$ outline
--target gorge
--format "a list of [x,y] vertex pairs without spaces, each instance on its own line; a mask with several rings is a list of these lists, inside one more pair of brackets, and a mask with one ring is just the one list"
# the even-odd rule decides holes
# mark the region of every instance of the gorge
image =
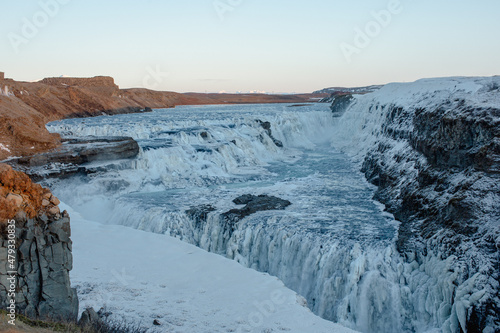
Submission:
[[[499,307],[500,191],[498,179],[500,152],[500,77],[427,79],[405,84],[389,84],[367,94],[333,98],[332,110],[328,104],[313,104],[291,108],[286,105],[239,105],[185,106],[151,112],[58,121],[47,124],[49,131],[65,137],[132,137],[140,147],[136,158],[87,162],[84,167],[95,171],[66,178],[46,178],[42,181],[66,204],[87,219],[111,225],[123,225],[150,232],[169,235],[239,262],[244,266],[276,276],[287,286],[305,298],[310,309],[322,317],[362,332],[423,332],[435,330],[446,332],[497,332],[500,328]],[[233,200],[242,196],[280,199],[280,210],[256,210],[228,224],[227,213],[243,211],[249,200]],[[97,301],[96,294],[80,291],[86,305]],[[89,281],[73,277],[80,287]]]

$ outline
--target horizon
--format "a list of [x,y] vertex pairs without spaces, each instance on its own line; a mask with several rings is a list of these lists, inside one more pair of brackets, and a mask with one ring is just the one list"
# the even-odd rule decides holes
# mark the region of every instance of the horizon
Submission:
[[29,3],[12,2],[4,4],[0,22],[3,33],[1,41],[3,70],[7,77],[20,81],[35,81],[48,77],[70,76],[75,77],[112,76],[121,89],[142,88],[163,91],[206,93],[273,93],[277,94],[308,93],[330,87],[357,87],[398,82],[411,82],[424,78],[459,76],[494,76],[500,74],[500,64],[495,58],[500,52],[500,43],[493,43],[493,33],[500,29],[495,13],[500,12],[500,3],[490,0],[483,1],[480,6],[462,1],[452,3],[423,1],[417,3],[409,0],[363,1],[356,3],[327,3],[317,0],[305,3],[300,1],[274,2],[234,0],[195,1],[195,5],[168,1],[160,3],[153,1],[140,4],[129,1],[110,1],[103,3],[92,0],[83,3],[71,0],[41,0]]

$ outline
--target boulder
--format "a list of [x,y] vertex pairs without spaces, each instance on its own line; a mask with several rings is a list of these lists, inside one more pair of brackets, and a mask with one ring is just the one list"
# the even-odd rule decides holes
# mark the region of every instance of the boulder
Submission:
[[10,202],[17,207],[19,207],[22,205],[23,201],[23,197],[17,194],[9,193],[6,198],[7,201]]
[[95,329],[99,329],[99,328],[104,326],[103,320],[98,315],[93,308],[87,308],[82,314],[78,322],[78,326],[82,327],[83,328],[87,328],[91,327]]
[[54,205],[56,206],[60,204],[60,200],[56,197],[52,195],[50,198],[50,202]]

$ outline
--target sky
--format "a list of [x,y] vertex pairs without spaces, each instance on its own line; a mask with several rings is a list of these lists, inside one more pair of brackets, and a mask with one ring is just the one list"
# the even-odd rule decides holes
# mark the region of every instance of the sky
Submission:
[[358,0],[347,1],[327,0],[142,0],[27,0],[22,1],[3,1],[0,13],[0,69],[7,77],[28,82],[56,76],[90,77],[100,75],[112,76],[121,88],[139,87],[180,92],[237,92],[260,91],[280,93],[308,92],[334,86],[352,87],[393,82],[410,82],[421,78],[451,76],[488,76],[500,74],[500,18],[500,0],[463,1],[459,0]]

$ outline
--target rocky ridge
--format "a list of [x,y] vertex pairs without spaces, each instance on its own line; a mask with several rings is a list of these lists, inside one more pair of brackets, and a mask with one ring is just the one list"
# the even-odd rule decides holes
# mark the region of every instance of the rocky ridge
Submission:
[[237,205],[245,205],[241,208],[235,208],[221,214],[221,218],[231,225],[238,222],[245,217],[255,213],[259,211],[276,210],[283,210],[291,204],[291,202],[274,196],[264,195],[259,195],[257,196],[253,195],[248,194],[237,197],[232,202]]

